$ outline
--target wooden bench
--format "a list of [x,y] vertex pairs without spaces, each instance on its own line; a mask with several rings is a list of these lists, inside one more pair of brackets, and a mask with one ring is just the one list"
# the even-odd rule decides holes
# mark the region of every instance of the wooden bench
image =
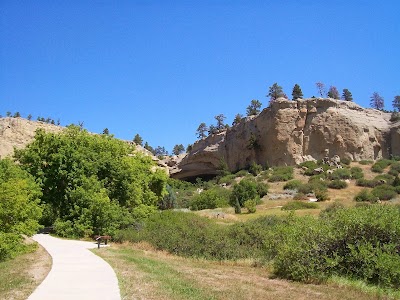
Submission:
[[99,248],[100,248],[100,244],[103,240],[104,242],[104,244],[107,245],[109,239],[110,241],[111,237],[112,236],[104,235],[105,236],[96,235],[95,237],[94,235],[94,239],[97,241],[98,247]]

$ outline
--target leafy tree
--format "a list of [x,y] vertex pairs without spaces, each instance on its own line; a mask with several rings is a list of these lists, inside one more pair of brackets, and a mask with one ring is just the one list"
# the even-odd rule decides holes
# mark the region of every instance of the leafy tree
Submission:
[[343,89],[342,98],[343,100],[348,101],[353,101],[352,93],[347,89],[345,89],[347,88]]
[[[166,173],[160,174],[151,170],[154,165],[150,157],[135,152],[134,148],[128,144],[108,136],[90,134],[85,130],[71,124],[61,133],[47,133],[43,130],[37,130],[34,141],[24,149],[16,151],[15,155],[22,167],[38,179],[43,195],[41,200],[44,210],[42,221],[45,225],[56,224],[59,231],[63,232],[69,227],[74,228],[73,232],[66,232],[67,235],[81,236],[102,230],[109,232],[116,228],[110,222],[123,226],[129,217],[125,213],[129,213],[131,217],[140,216],[154,210],[158,202],[165,195]],[[108,221],[100,218],[102,214]],[[100,210],[106,208],[108,212]]]
[[325,84],[321,82],[317,82],[316,84],[317,90],[321,97],[324,97],[326,95],[326,91]]
[[21,116],[19,112],[15,112],[17,113],[14,113],[13,117],[16,118],[22,117]]
[[302,99],[303,98],[303,94],[301,89],[299,85],[297,84],[295,84],[293,88],[292,95],[292,99],[294,100],[298,99]]
[[219,115],[213,117],[215,118],[217,122],[217,127],[216,125],[217,130],[220,130],[224,128],[224,125],[225,127],[224,121],[226,118],[223,114],[219,114]]
[[185,149],[183,145],[181,144],[178,145],[178,144],[174,146],[173,151],[172,151],[174,155],[178,155],[185,151]]
[[105,128],[102,133],[104,135],[109,135],[110,133],[108,128]]
[[270,97],[270,100],[271,102],[276,100],[281,97],[284,97],[283,88],[276,83],[275,83],[270,87],[269,88],[269,94],[268,92],[267,97]]
[[11,116],[11,112],[9,111],[7,111],[6,114],[7,117],[10,117]]
[[133,142],[138,145],[143,146],[143,141],[142,137],[138,134],[137,133],[134,137]]
[[206,124],[204,123],[205,122],[201,123],[198,127],[196,131],[197,135],[198,138],[202,139],[206,137],[206,134],[205,133],[209,130]]
[[370,98],[370,106],[375,109],[379,110],[383,110],[384,108],[384,101],[383,97],[382,97],[378,94],[380,93],[374,92]]
[[232,126],[234,126],[238,124],[242,121],[243,116],[242,115],[238,113],[238,115],[237,113],[233,121]]
[[340,98],[339,92],[338,91],[336,87],[334,86],[330,86],[327,96],[330,98],[331,98],[339,100]]
[[262,105],[262,104],[259,100],[253,99],[250,104],[247,108],[246,110],[247,114],[247,116],[256,115],[260,113],[260,109]]
[[240,213],[241,212],[241,208],[244,207],[244,203],[249,200],[254,200],[257,202],[259,199],[259,195],[257,190],[257,186],[256,182],[250,180],[244,179],[239,182],[239,183],[234,185],[230,198],[229,202],[231,206],[235,207],[235,211],[236,213]]
[[400,95],[396,95],[398,96],[395,96],[393,102],[392,101],[392,105],[394,109],[395,111],[396,109],[400,112]]
[[28,120],[31,120],[32,119],[32,115],[30,113],[27,117]]

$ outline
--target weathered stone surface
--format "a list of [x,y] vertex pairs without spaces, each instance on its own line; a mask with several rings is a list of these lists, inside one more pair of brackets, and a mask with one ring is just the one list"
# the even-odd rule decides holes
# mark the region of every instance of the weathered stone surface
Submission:
[[328,152],[330,156],[337,155],[341,158],[347,157],[353,160],[368,159],[372,160],[387,157],[391,154],[400,154],[400,125],[391,129],[390,114],[372,109],[365,109],[352,102],[329,99],[316,98],[304,100],[291,101],[281,98],[274,102],[269,108],[265,109],[256,117],[248,118],[224,132],[210,136],[195,143],[192,151],[171,169],[171,176],[175,178],[186,178],[216,174],[222,158],[227,163],[229,170],[234,171],[248,167],[251,162],[269,166],[278,165],[293,165],[311,159],[323,159]]

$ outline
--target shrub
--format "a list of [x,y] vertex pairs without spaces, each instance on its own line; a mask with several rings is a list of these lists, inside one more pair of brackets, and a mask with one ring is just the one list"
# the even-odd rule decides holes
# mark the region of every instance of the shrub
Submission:
[[250,173],[246,170],[239,170],[239,171],[235,173],[236,177],[244,177],[248,175]]
[[339,209],[343,209],[346,207],[341,203],[336,201],[327,207],[320,213],[321,217],[331,216],[333,214]]
[[343,169],[336,169],[333,173],[328,175],[328,178],[332,180],[346,179],[350,179],[351,177],[351,173],[349,169],[345,168]]
[[315,192],[315,196],[317,199],[317,200],[321,202],[322,201],[326,201],[330,199],[327,191],[325,190],[316,190]]
[[317,162],[313,161],[305,161],[307,162],[300,163],[299,166],[302,167],[306,167],[308,169],[314,170],[314,169],[318,167],[318,166]]
[[287,181],[293,179],[293,167],[287,166],[283,167],[277,167],[273,168],[273,172],[269,179],[270,182],[285,181]]
[[308,198],[306,194],[299,192],[295,194],[293,198],[295,200],[307,200]]
[[371,192],[366,189],[362,189],[354,198],[354,200],[358,202],[375,202],[379,199],[371,193]]
[[396,197],[397,195],[396,189],[392,186],[385,184],[384,184],[374,188],[371,193],[375,196],[381,200],[389,200]]
[[255,176],[257,176],[261,171],[262,173],[263,167],[261,165],[257,164],[253,161],[250,165],[249,168],[249,172]]
[[371,170],[376,173],[382,173],[384,169],[390,165],[391,165],[392,161],[387,159],[381,159],[377,161],[372,165]]
[[290,180],[292,181],[288,181],[284,186],[283,189],[286,190],[296,190],[302,185],[304,184],[299,180]]
[[229,204],[235,208],[235,213],[239,213],[241,212],[240,208],[243,207],[245,201],[249,200],[253,200],[259,197],[258,191],[257,188],[257,183],[252,180],[244,179],[239,182],[239,183],[234,185],[233,188],[232,192],[229,199]]
[[256,185],[257,192],[260,198],[261,198],[268,194],[269,185],[265,183],[261,182],[257,182]]
[[211,188],[213,189],[203,191],[202,193],[195,195],[192,199],[190,203],[190,208],[194,210],[213,209],[219,207],[224,207],[229,205],[229,191],[223,188],[217,187]]
[[369,165],[373,164],[373,161],[369,160],[362,160],[358,162],[362,165]]
[[389,174],[379,174],[381,175],[377,175],[374,179],[376,181],[378,181],[382,183],[386,183],[390,185],[392,184],[394,180],[394,176],[393,176]]
[[256,200],[248,200],[244,202],[244,206],[248,211],[248,213],[255,213],[256,211]]
[[336,179],[337,180],[334,180],[328,183],[328,187],[334,189],[343,189],[347,187],[349,185],[344,181],[340,180]]
[[375,188],[374,187],[384,184],[378,180],[372,179],[374,180],[370,180],[362,178],[356,181],[356,185],[358,186],[365,187]]
[[285,210],[292,210],[309,209],[317,209],[319,205],[313,202],[294,201],[291,201],[287,203],[280,209]]
[[352,167],[350,170],[352,180],[353,179],[359,179],[364,177],[364,175],[362,169],[358,167]]
[[235,182],[234,181],[236,177],[236,175],[234,174],[228,174],[230,175],[226,175],[220,178],[219,177],[218,183],[221,184],[225,184],[230,185]]
[[341,163],[346,165],[350,165],[350,164],[352,160],[349,158],[345,157],[341,159]]

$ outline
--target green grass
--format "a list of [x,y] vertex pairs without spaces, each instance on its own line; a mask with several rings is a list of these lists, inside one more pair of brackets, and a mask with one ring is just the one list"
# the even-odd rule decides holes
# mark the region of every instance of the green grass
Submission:
[[172,299],[218,299],[209,294],[206,290],[196,286],[190,280],[186,278],[179,272],[166,263],[139,255],[139,251],[127,250],[121,250],[119,253],[124,261],[132,265],[133,268],[136,268],[140,271],[145,274],[146,279],[154,283],[158,286],[160,293],[168,295]]

